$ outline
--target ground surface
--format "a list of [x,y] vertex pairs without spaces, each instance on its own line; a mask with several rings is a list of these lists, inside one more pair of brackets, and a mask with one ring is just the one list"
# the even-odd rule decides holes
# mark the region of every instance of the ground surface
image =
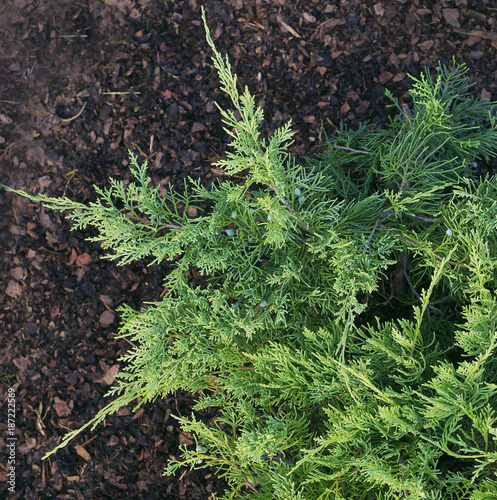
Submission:
[[[211,66],[200,20],[200,0],[1,0],[0,9],[0,183],[53,195],[65,194],[79,201],[95,199],[91,184],[106,185],[108,177],[129,178],[127,149],[149,160],[153,181],[165,185],[180,185],[188,175],[208,183],[219,173],[210,165],[224,153],[227,142],[214,101],[227,104]],[[117,305],[124,303],[139,307],[144,301],[158,299],[167,265],[151,267],[139,263],[122,269],[102,260],[99,245],[84,240],[93,233],[70,233],[70,224],[59,215],[0,190],[0,397],[4,402],[8,388],[16,389],[16,498],[112,499],[125,498],[206,499],[223,487],[210,470],[185,473],[174,479],[160,475],[168,457],[177,456],[179,443],[192,444],[190,437],[181,433],[171,415],[188,413],[192,399],[179,393],[135,413],[124,409],[93,432],[85,432],[70,446],[43,463],[40,459],[67,430],[79,427],[100,409],[128,343],[114,338],[118,327]],[[292,149],[299,159],[312,154],[316,145],[342,120],[353,126],[365,118],[386,123],[385,88],[404,100],[410,83],[405,73],[418,74],[424,64],[435,68],[439,61],[467,62],[477,97],[497,98],[497,9],[491,0],[353,0],[347,1],[291,0],[209,0],[205,2],[213,36],[219,48],[228,53],[242,84],[247,84],[265,110],[267,133],[292,117],[297,136]],[[7,407],[4,403],[0,415],[0,491],[5,491]]]

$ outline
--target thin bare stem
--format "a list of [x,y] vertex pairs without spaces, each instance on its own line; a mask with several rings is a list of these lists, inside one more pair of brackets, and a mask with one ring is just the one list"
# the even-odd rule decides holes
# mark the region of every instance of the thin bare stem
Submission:
[[332,144],[332,146],[338,149],[360,154],[370,155],[374,154],[374,153],[355,149],[347,147],[339,146],[335,144]]

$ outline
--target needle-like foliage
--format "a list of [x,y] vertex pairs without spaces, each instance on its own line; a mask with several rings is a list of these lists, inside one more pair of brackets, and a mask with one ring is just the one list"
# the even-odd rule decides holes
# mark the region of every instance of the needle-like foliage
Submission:
[[[138,406],[181,389],[198,395],[195,411],[217,408],[218,418],[208,424],[195,415],[179,419],[184,430],[194,435],[198,446],[183,449],[183,457],[168,464],[166,474],[173,474],[180,468],[214,466],[229,486],[223,498],[325,500],[441,499],[478,500],[497,498],[497,308],[496,285],[497,251],[497,177],[477,175],[475,166],[487,164],[497,153],[494,104],[470,97],[466,66],[441,67],[433,79],[428,70],[413,83],[411,108],[402,107],[385,131],[367,123],[354,132],[342,126],[317,158],[301,167],[287,152],[293,136],[289,122],[265,140],[258,129],[264,115],[247,88],[241,94],[227,57],[223,58],[213,44],[204,18],[208,43],[214,52],[213,64],[236,111],[221,110],[228,133],[233,137],[229,153],[217,165],[230,175],[244,176],[242,182],[223,182],[208,189],[195,182],[182,193],[151,188],[146,168],[131,154],[134,181],[127,185],[113,179],[108,189],[97,190],[97,201],[85,205],[65,199],[19,193],[50,208],[69,211],[76,230],[94,225],[102,245],[120,265],[151,256],[154,263],[168,260],[174,268],[165,278],[163,298],[138,311],[123,306],[121,333],[137,345],[124,357],[125,367],[111,393],[116,398],[84,427],[97,425],[107,415],[140,398]],[[192,285],[188,271],[193,268],[204,278],[203,286]],[[69,433],[52,453],[75,437],[81,429]],[[203,210],[201,217],[189,218],[189,206]]]

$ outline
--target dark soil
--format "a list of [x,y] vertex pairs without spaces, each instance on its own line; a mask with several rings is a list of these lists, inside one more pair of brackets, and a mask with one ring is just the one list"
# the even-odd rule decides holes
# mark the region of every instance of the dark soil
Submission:
[[[149,162],[153,182],[180,186],[188,175],[208,185],[220,172],[210,166],[223,155],[229,141],[214,102],[228,106],[212,68],[200,18],[200,0],[0,0],[0,182],[17,188],[88,201],[96,199],[91,185],[107,186],[109,176],[129,179],[128,148]],[[158,299],[167,265],[147,267],[145,263],[119,268],[104,259],[98,244],[85,241],[93,232],[70,232],[70,223],[58,214],[0,190],[0,342],[0,398],[6,402],[9,387],[16,390],[16,486],[11,498],[110,499],[126,498],[205,499],[224,488],[212,470],[186,471],[176,477],[162,477],[162,469],[170,457],[179,457],[179,444],[194,444],[190,436],[181,433],[172,414],[188,414],[193,398],[177,393],[133,413],[131,408],[123,410],[92,432],[88,430],[66,448],[42,463],[41,456],[55,445],[66,432],[85,423],[108,401],[104,399],[128,344],[115,338],[119,321],[116,307],[124,302],[138,308],[143,302]],[[489,98],[497,94],[497,8],[492,0],[351,0],[347,1],[293,0],[210,0],[205,2],[213,37],[219,49],[228,53],[242,85],[247,85],[265,111],[267,134],[291,118],[297,134],[291,151],[302,161],[343,120],[353,127],[366,118],[385,125],[389,113],[385,89],[404,100],[409,87],[408,72],[418,76],[424,64],[434,68],[441,62],[468,63],[476,97]],[[0,491],[6,490],[7,402],[0,411]]]

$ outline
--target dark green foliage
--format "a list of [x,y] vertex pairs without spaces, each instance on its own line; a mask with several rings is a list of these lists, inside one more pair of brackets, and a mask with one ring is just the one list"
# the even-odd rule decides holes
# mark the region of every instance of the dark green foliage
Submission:
[[[197,436],[197,449],[185,449],[182,460],[170,463],[165,472],[172,475],[180,466],[215,466],[231,487],[223,498],[272,499],[440,499],[479,500],[497,498],[497,315],[496,276],[497,178],[477,178],[473,163],[488,161],[497,154],[494,104],[470,98],[465,67],[441,68],[434,80],[427,73],[414,82],[412,108],[401,108],[387,131],[365,124],[356,133],[342,127],[318,158],[301,167],[286,152],[292,136],[289,123],[265,141],[257,131],[263,116],[247,89],[240,95],[228,61],[220,56],[207,33],[222,85],[242,119],[222,109],[228,132],[233,136],[232,151],[217,165],[230,174],[245,174],[243,183],[224,182],[208,190],[195,183],[192,195],[171,192],[163,196],[149,185],[145,165],[140,166],[132,155],[133,171],[137,181],[126,187],[116,180],[89,207],[64,199],[30,196],[54,209],[70,210],[77,229],[90,224],[99,230],[99,238],[121,265],[151,255],[155,262],[174,259],[175,269],[166,277],[164,298],[138,311],[123,307],[121,333],[138,345],[124,358],[128,365],[111,394],[117,397],[88,426],[141,396],[141,404],[181,389],[199,394],[196,409],[219,408],[219,418],[209,425],[195,417],[179,419],[183,428]],[[190,285],[187,272],[192,266],[206,279],[203,288]],[[205,216],[187,218],[188,206],[212,206]],[[74,437],[80,430],[70,433],[59,447]],[[403,291],[393,285],[401,279]]]

